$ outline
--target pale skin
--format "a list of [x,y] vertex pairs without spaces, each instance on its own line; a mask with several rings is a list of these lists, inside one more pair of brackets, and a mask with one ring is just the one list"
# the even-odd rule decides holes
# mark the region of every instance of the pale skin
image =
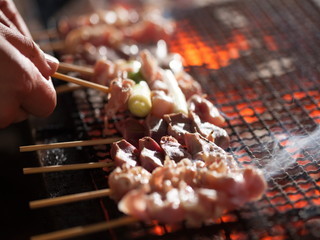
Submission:
[[45,117],[52,113],[56,105],[56,94],[50,76],[58,69],[58,60],[43,53],[37,45],[33,41],[29,31],[11,0],[0,0],[0,128],[6,127],[13,123],[25,120],[29,114],[40,117]]

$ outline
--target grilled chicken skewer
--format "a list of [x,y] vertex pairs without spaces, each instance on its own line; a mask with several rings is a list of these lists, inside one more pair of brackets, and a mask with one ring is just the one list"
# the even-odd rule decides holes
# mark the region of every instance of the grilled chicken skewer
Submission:
[[[112,153],[116,166],[122,161],[121,167],[119,167],[111,173],[108,180],[110,188],[91,192],[70,195],[54,198],[34,201],[30,203],[30,208],[37,208],[106,196],[110,197],[119,202],[119,209],[129,215],[139,216],[145,220],[150,218],[170,222],[173,218],[169,220],[158,212],[160,205],[153,209],[153,197],[163,195],[163,199],[178,193],[176,201],[180,199],[179,207],[182,212],[178,212],[178,218],[172,221],[181,221],[196,214],[200,220],[217,216],[212,213],[221,213],[225,210],[241,206],[245,203],[259,198],[263,194],[266,184],[259,170],[248,168],[239,168],[232,157],[213,143],[207,141],[198,134],[185,134],[185,139],[187,146],[188,153],[171,137],[165,137],[163,142],[162,149],[150,138],[145,138],[141,143],[140,155],[137,159],[138,150],[122,141],[113,145]],[[200,213],[194,212],[197,205],[201,209],[202,203],[213,208],[211,213],[202,217]],[[140,209],[134,210],[136,201],[146,202],[146,213],[139,214]],[[175,214],[176,209],[171,209],[170,198],[164,202],[164,207]],[[235,196],[229,189],[239,189]],[[186,205],[184,194],[191,201]],[[191,208],[187,207],[191,202],[196,205]],[[219,202],[220,197],[226,201]],[[161,158],[166,158],[163,164]],[[123,158],[120,162],[117,158]],[[177,151],[182,153],[177,155]],[[205,202],[196,202],[201,200]]]

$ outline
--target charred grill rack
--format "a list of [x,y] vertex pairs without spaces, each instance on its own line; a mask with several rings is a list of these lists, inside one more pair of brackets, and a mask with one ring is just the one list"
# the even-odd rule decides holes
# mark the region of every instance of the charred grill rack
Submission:
[[[320,158],[319,143],[314,140],[298,152],[296,147],[285,148],[293,141],[292,136],[308,136],[317,129],[320,119],[320,96],[319,92],[320,80],[320,1],[278,0],[248,0],[246,1],[215,1],[210,5],[192,10],[176,11],[177,29],[169,44],[171,51],[180,53],[185,59],[185,65],[188,70],[202,85],[209,97],[226,116],[227,122],[225,128],[231,137],[231,144],[228,150],[241,165],[252,165],[264,169],[274,157],[274,150],[282,151],[286,159],[293,163],[284,168],[276,161],[277,174],[268,177],[268,190],[260,201],[248,204],[238,210],[227,213],[222,217],[197,229],[191,229],[180,223],[173,226],[139,223],[97,235],[96,239],[195,239],[320,239]],[[48,210],[55,220],[55,230],[73,226],[117,218],[122,215],[116,210],[116,204],[107,198],[83,203],[55,207]],[[73,136],[87,138],[103,137],[103,99],[90,90],[78,90],[72,98],[75,103],[72,120],[74,129]],[[107,169],[72,173],[44,174],[44,179],[48,186],[59,186],[63,180],[63,188],[49,187],[49,195],[59,195],[107,187]],[[108,146],[82,149],[86,157],[84,161],[96,161],[108,158]],[[45,163],[51,159],[51,164],[58,161],[58,155],[71,156],[64,150],[48,152],[41,158]],[[80,161],[74,158],[64,162]],[[69,102],[71,96],[65,96]]]

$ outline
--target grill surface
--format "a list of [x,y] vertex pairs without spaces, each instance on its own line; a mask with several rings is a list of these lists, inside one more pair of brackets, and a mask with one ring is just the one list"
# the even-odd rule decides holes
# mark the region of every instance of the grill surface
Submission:
[[[179,52],[185,59],[185,65],[188,70],[202,85],[209,97],[226,116],[227,122],[226,127],[231,139],[230,151],[241,165],[253,165],[264,170],[268,179],[268,190],[261,200],[247,205],[236,211],[229,212],[219,219],[204,225],[199,229],[190,229],[183,225],[170,226],[139,223],[98,235],[96,239],[112,238],[117,239],[320,239],[320,195],[319,136],[310,134],[316,130],[320,120],[319,70],[320,64],[320,15],[319,6],[316,1],[282,0],[249,0],[245,1],[215,1],[211,5],[196,9],[175,13],[177,20],[177,30],[169,45],[172,52]],[[84,203],[52,208],[50,213],[57,221],[54,230],[72,226],[117,218],[122,215],[116,210],[116,205],[112,200],[104,199]],[[77,108],[72,115],[75,123],[73,136],[85,138],[103,138],[103,99],[93,91],[78,90],[73,96]],[[107,187],[106,181],[107,171],[94,170],[72,173],[47,174],[44,178],[49,187],[49,195],[52,196]],[[81,150],[89,156],[84,161],[104,160],[108,158],[108,146],[100,146]],[[45,164],[64,163],[69,163],[74,160],[61,160],[61,154],[69,157],[67,150],[48,151],[42,158]],[[64,189],[55,189],[62,180]],[[306,137],[311,141],[304,145]],[[301,135],[305,138],[293,138]],[[270,162],[275,164],[270,168]]]

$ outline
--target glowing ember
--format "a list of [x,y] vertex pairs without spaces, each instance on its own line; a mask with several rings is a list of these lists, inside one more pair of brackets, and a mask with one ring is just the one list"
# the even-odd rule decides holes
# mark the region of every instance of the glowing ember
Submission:
[[[178,31],[173,42],[170,47],[170,52],[176,52],[182,55],[185,60],[184,65],[187,66],[201,66],[205,65],[211,69],[218,69],[229,65],[231,60],[238,59],[241,55],[241,51],[247,51],[250,47],[248,42],[245,36],[240,33],[234,32],[229,42],[222,45],[215,42],[206,42],[200,38],[195,30],[189,30],[188,28],[188,32],[182,30]],[[177,29],[183,29],[183,23],[178,24]]]
[[230,239],[235,240],[243,240],[247,239],[247,235],[243,233],[231,233],[230,235]]
[[319,92],[317,91],[310,91],[306,92],[295,92],[292,94],[287,94],[283,96],[283,99],[286,101],[290,102],[294,100],[294,99],[299,100],[300,100],[306,97],[311,96],[315,96],[319,95]]
[[261,238],[261,240],[282,240],[287,239],[287,236],[285,235],[281,236],[269,236]]
[[222,222],[226,222],[224,223],[229,222],[236,222],[237,220],[236,216],[229,214],[227,215],[225,215],[221,217]]
[[161,226],[157,225],[155,226],[150,230],[152,234],[154,234],[160,236],[164,235],[166,232],[164,228]]
[[277,43],[276,45],[275,39],[271,36],[266,35],[266,36],[263,37],[266,47],[267,45],[268,50],[272,51],[276,51],[278,48]]

